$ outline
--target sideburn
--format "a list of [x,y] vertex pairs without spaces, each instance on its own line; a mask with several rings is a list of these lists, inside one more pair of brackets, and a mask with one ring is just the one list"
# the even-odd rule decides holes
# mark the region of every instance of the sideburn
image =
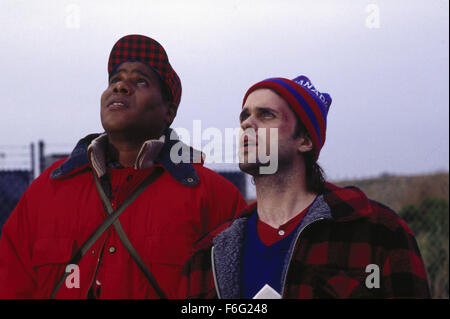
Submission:
[[[307,186],[308,191],[313,192],[319,194],[323,193],[325,189],[325,175],[323,170],[316,160],[316,156],[314,146],[313,149],[309,151],[302,154],[304,160],[305,166],[306,188]],[[305,137],[310,138],[308,133],[306,129],[297,117],[297,122],[295,130],[292,138]]]

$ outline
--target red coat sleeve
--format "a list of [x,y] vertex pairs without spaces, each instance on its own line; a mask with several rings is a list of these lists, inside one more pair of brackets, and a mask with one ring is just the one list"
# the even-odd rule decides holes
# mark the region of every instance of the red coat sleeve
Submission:
[[204,194],[203,199],[205,201],[202,206],[201,220],[200,222],[203,226],[202,233],[204,234],[208,233],[226,221],[236,217],[243,210],[247,207],[247,203],[237,188],[229,181],[224,177],[208,169],[203,167],[199,172],[201,183],[205,183],[203,185]]
[[32,255],[31,251],[30,236],[30,225],[28,216],[27,193],[25,193],[20,200],[18,204],[3,227],[0,242],[0,298],[32,298],[37,286],[34,278],[31,260]]
[[230,182],[223,177],[205,168],[199,169],[200,180],[203,184],[205,192],[204,196],[205,204],[200,223],[203,224],[203,234],[197,241],[191,253],[190,257],[185,264],[182,271],[183,275],[179,287],[179,298],[217,298],[215,291],[211,265],[211,261],[210,244],[215,235],[224,230],[227,225],[243,211],[247,209],[248,205],[239,190]]

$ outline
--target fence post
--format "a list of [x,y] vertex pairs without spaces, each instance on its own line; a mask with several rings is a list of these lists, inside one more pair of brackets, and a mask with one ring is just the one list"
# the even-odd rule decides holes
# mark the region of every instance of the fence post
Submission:
[[35,176],[35,146],[33,142],[31,143],[30,144],[30,151],[31,163],[30,172],[29,183],[30,183],[34,180]]
[[39,150],[39,174],[43,174],[42,173],[45,169],[44,149],[45,146],[44,141],[40,140],[38,144]]

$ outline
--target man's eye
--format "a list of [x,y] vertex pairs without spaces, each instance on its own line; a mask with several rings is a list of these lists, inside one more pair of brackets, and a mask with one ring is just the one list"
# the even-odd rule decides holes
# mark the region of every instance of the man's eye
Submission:
[[241,123],[247,119],[249,115],[245,113],[244,113],[240,115],[240,123]]
[[148,86],[148,81],[146,79],[140,78],[137,80],[137,84],[142,84]]
[[268,118],[273,118],[274,116],[274,114],[272,112],[268,111],[263,111],[262,114],[263,117]]
[[110,84],[112,84],[118,82],[120,80],[119,77],[114,77],[110,79]]

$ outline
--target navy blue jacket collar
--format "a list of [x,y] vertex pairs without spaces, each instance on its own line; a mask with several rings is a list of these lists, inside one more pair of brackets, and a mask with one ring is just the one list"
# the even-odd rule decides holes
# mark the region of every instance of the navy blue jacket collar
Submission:
[[[160,163],[168,173],[180,183],[186,186],[196,186],[199,182],[199,178],[192,163],[194,162],[194,158],[200,153],[177,139],[170,140],[172,129],[168,129],[165,133],[166,136],[165,143],[154,163]],[[101,134],[90,134],[79,141],[70,155],[63,163],[52,171],[50,175],[51,179],[60,179],[68,177],[79,171],[90,168],[88,157],[88,147],[92,141]],[[188,148],[190,156],[190,161],[186,162],[174,163],[170,157],[170,153],[173,146],[178,143],[182,143],[177,145],[186,150]]]

